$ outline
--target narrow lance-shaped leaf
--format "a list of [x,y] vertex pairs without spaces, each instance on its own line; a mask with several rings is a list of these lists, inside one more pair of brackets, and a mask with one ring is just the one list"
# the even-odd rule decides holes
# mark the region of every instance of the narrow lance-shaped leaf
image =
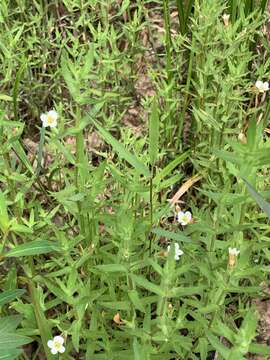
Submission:
[[92,118],[92,121],[97,128],[99,132],[99,133],[106,142],[111,145],[121,158],[125,159],[129,164],[133,166],[138,173],[142,174],[147,177],[151,176],[150,175],[149,169],[145,166],[145,164],[141,161],[133,154],[132,154],[117,140],[99,124],[95,121]]
[[0,306],[2,306],[12,301],[18,297],[19,297],[26,291],[22,289],[16,289],[14,290],[8,290],[1,293],[0,294]]
[[9,219],[8,215],[7,206],[4,194],[0,191],[0,228],[4,234],[5,234],[9,227]]
[[260,208],[266,213],[269,219],[270,219],[270,204],[253,188],[249,182],[244,179],[243,179],[246,185],[248,190],[251,195],[255,200]]
[[6,257],[13,257],[30,256],[48,253],[50,252],[59,250],[58,247],[58,243],[45,240],[37,240],[30,242],[19,245],[14,248],[4,255]]

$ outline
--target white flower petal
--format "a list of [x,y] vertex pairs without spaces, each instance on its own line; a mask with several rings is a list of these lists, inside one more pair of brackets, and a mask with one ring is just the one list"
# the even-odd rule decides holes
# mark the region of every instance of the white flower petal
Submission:
[[52,128],[55,128],[57,126],[57,122],[56,121],[54,122],[49,125],[51,129]]
[[261,80],[257,80],[255,84],[255,86],[259,89],[263,87],[263,82]]
[[62,346],[64,342],[64,338],[61,336],[55,336],[53,340],[53,341],[61,344]]
[[58,115],[56,111],[55,110],[51,110],[48,112],[48,116],[49,116],[56,121],[58,117]]
[[40,118],[43,123],[47,121],[47,115],[43,113],[44,114],[41,114]]
[[52,354],[55,355],[57,354],[58,350],[54,348],[52,348],[51,351]]
[[47,346],[50,348],[53,348],[54,344],[52,340],[50,340],[47,342]]
[[185,225],[186,225],[190,222],[192,218],[192,214],[188,211],[185,212],[181,211],[179,213],[178,211],[177,218],[179,223],[184,226]]
[[178,217],[180,218],[184,216],[185,214],[185,212],[181,211],[180,210],[177,214]]
[[65,347],[64,346],[60,346],[62,347],[58,350],[59,352],[60,353],[64,353],[65,351]]
[[260,81],[262,80],[257,80],[255,83],[256,88],[262,93],[269,90],[269,83],[267,81],[265,82]]
[[190,222],[192,218],[192,216],[191,212],[187,211],[186,210],[185,215],[189,220]]
[[[182,250],[179,248],[179,244],[177,243],[175,243],[174,246],[175,251],[174,258],[175,260],[179,260],[181,255],[183,255],[184,254]],[[171,248],[170,244],[169,246],[168,244],[167,251],[170,252]]]
[[228,252],[229,250],[229,255],[236,256],[238,256],[240,252],[241,251],[236,248],[233,248],[229,247]]
[[180,249],[177,251],[177,253],[180,257],[181,256],[185,253]]
[[268,91],[269,89],[269,83],[267,82],[265,82],[264,81],[263,86],[264,91]]

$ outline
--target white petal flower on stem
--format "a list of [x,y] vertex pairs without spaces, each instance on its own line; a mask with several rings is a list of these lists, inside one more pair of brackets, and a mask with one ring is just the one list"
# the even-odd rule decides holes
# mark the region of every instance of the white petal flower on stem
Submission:
[[43,127],[47,127],[54,128],[57,126],[57,122],[58,116],[57,112],[54,110],[50,110],[49,112],[45,114],[46,113],[41,114],[40,118],[42,122],[43,126]]
[[263,93],[269,90],[269,83],[267,82],[262,82],[261,80],[257,80],[255,84],[255,86],[261,94],[262,93]]
[[229,250],[229,255],[236,256],[238,256],[240,254],[240,250],[236,249],[238,248],[233,248],[229,247],[228,252]]
[[190,223],[192,219],[192,214],[188,211],[185,212],[181,211],[177,213],[177,219],[180,224],[184,226]]
[[63,346],[64,342],[64,338],[61,336],[55,336],[53,339],[48,341],[47,344],[50,349],[51,353],[54,355],[58,353],[64,353],[65,351],[65,347]]
[[234,268],[236,263],[236,259],[239,254],[240,254],[240,250],[236,249],[238,248],[233,248],[229,247],[228,251],[229,253],[229,257],[228,264],[230,268]]
[[[180,259],[180,255],[181,256],[185,253],[179,248],[179,244],[177,243],[175,243],[174,246],[175,250],[174,248],[175,252],[174,257],[175,260],[179,260]],[[169,245],[168,244],[167,251],[170,252],[171,246]]]
[[225,27],[228,27],[229,25],[230,14],[228,14],[224,13],[222,16],[222,17]]

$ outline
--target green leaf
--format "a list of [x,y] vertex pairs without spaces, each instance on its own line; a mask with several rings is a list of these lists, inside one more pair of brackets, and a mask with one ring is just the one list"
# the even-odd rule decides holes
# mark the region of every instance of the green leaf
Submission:
[[117,310],[124,310],[126,311],[130,310],[130,303],[127,301],[110,301],[102,302],[104,301],[99,301],[99,305],[110,309]]
[[51,252],[60,251],[58,243],[45,240],[34,240],[34,241],[22,244],[17,246],[4,255],[6,257],[11,257],[30,256],[36,255],[43,254]]
[[156,174],[156,175],[153,180],[154,185],[155,184],[158,184],[161,180],[165,178],[166,176],[171,175],[172,171],[179,165],[184,161],[187,159],[190,154],[190,151],[186,151],[186,152],[178,156],[172,161],[164,168]]
[[33,169],[31,163],[28,158],[26,154],[24,149],[19,140],[15,141],[17,142],[12,143],[12,147],[14,151],[23,164],[29,171],[32,174],[34,174],[34,170]]
[[12,97],[9,96],[4,94],[0,94],[0,101],[12,101]]
[[81,319],[78,319],[74,321],[73,322],[70,330],[72,338],[72,342],[76,351],[79,352],[79,348],[80,336],[82,323]]
[[9,350],[9,349],[14,350],[15,348],[29,343],[32,342],[32,339],[28,337],[11,333],[4,333],[6,334],[1,334],[0,341],[0,351]]
[[26,62],[22,63],[16,75],[15,79],[12,93],[13,103],[13,108],[15,120],[18,120],[18,100],[19,88],[20,82],[22,78],[26,67]]
[[117,140],[108,132],[100,125],[94,120],[92,118],[92,121],[95,125],[99,132],[99,133],[106,142],[111,145],[121,158],[125,159],[130,165],[132,165],[139,174],[143,174],[144,176],[149,177],[150,173],[148,167],[146,167],[144,163],[139,160],[134,154],[132,154]]
[[150,119],[149,128],[149,152],[150,162],[153,167],[158,157],[158,153],[159,135],[159,117],[158,106],[155,96],[152,102]]
[[270,355],[270,346],[263,345],[261,344],[253,343],[251,344],[250,344],[249,348],[249,352],[262,355]]
[[258,193],[257,192],[251,185],[247,180],[243,179],[247,187],[249,192],[253,198],[254,198],[258,205],[267,215],[270,220],[270,204]]
[[107,272],[112,272],[110,273],[117,272],[127,272],[127,271],[126,267],[120,264],[108,264],[104,265],[98,265],[94,267],[102,271]]
[[14,315],[12,316],[1,317],[0,320],[0,337],[2,333],[10,333],[14,331],[16,331],[15,330],[21,321],[22,320],[22,316],[18,315]]
[[208,344],[207,340],[203,337],[201,337],[200,339],[199,337],[198,348],[199,353],[200,351],[200,356],[201,360],[205,360],[207,359],[208,349]]
[[164,291],[157,285],[154,284],[150,282],[141,276],[139,276],[132,274],[131,276],[133,280],[137,285],[146,289],[151,292],[156,294],[162,297],[166,296],[165,295]]
[[136,309],[140,310],[140,311],[145,313],[145,308],[141,300],[138,295],[138,292],[136,290],[132,290],[128,292],[128,295],[133,304],[135,308]]
[[227,360],[229,356],[230,350],[221,343],[217,337],[209,333],[208,332],[207,337],[208,339],[211,344],[214,348],[215,349],[223,356],[223,358]]
[[13,360],[18,359],[18,357],[23,351],[19,349],[13,349],[15,350],[8,349],[10,350],[2,350],[0,354],[0,360]]
[[25,290],[21,289],[17,289],[15,290],[11,290],[5,291],[1,293],[0,294],[0,306],[2,306],[17,298],[18,297],[20,297],[24,292],[25,294]]
[[190,243],[195,241],[190,240],[192,239],[188,237],[179,232],[180,233],[176,233],[165,230],[161,228],[156,228],[151,231],[155,234],[159,236],[157,237],[163,237],[174,240],[179,241],[187,242]]
[[222,150],[213,150],[214,155],[215,155],[224,160],[240,166],[242,162],[241,158],[235,156],[235,153],[230,152]]
[[199,286],[195,287],[181,287],[173,288],[171,291],[169,295],[169,297],[180,297],[192,295],[197,294],[199,294],[203,292],[203,290],[207,287],[203,286]]
[[8,215],[7,206],[4,194],[0,190],[0,228],[3,233],[6,233],[9,227],[9,219]]

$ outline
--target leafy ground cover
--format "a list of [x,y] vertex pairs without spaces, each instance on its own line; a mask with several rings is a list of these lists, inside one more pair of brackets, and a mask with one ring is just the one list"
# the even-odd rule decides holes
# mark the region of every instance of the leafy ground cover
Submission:
[[110,0],[14,1],[2,0],[0,6],[0,139],[0,227],[1,235],[0,258],[1,265],[0,280],[0,359],[11,360],[50,359],[106,359],[165,360],[222,359],[270,359],[269,259],[269,138],[269,27],[266,1],[207,0],[183,1]]

